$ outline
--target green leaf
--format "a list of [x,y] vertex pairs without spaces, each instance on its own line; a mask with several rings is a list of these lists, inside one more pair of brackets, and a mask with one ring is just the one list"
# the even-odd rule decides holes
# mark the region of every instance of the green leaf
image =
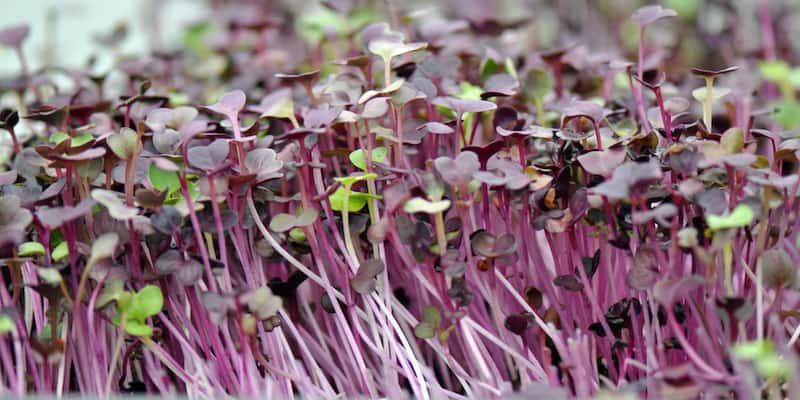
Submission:
[[[38,336],[38,339],[43,340],[51,340],[53,336],[52,331],[52,326],[48,322],[43,328]],[[59,322],[56,326],[56,336],[60,337],[63,331],[63,323]]]
[[427,43],[422,42],[408,43],[392,40],[377,39],[370,41],[368,48],[370,52],[382,58],[385,63],[400,55],[425,49],[427,47]]
[[141,321],[148,317],[158,314],[161,310],[163,306],[163,297],[161,289],[157,286],[153,285],[147,285],[140,290],[133,296],[128,313],[129,317]]
[[270,230],[274,232],[284,232],[293,228],[296,216],[290,214],[284,213],[279,213],[271,218],[269,225]]
[[[382,196],[375,195],[371,195],[368,193],[350,191],[348,202],[348,212],[355,212],[359,211],[365,207],[369,199],[380,199]],[[331,204],[331,208],[336,211],[340,211],[344,210],[344,200],[347,189],[343,187],[339,187],[329,198]]]
[[789,368],[785,360],[781,359],[779,355],[775,352],[775,346],[771,340],[758,340],[753,342],[740,343],[733,346],[732,351],[737,358],[748,360],[753,362],[757,370],[762,376],[770,378],[780,378],[785,376]]
[[54,268],[43,268],[39,267],[41,268],[37,268],[37,273],[39,277],[47,283],[52,285],[56,285],[62,282],[63,278],[58,270]]
[[128,220],[136,216],[139,210],[136,208],[127,206],[117,192],[111,190],[99,189],[94,189],[91,193],[92,198],[104,206],[105,206],[112,218],[124,221]]
[[159,168],[154,164],[150,164],[148,171],[148,176],[154,188],[160,191],[167,191],[168,194],[172,194],[177,192],[181,189],[180,180],[176,171],[166,171]]
[[740,128],[735,127],[729,129],[724,132],[720,140],[720,143],[725,150],[730,154],[734,154],[738,153],[743,149],[744,145],[744,134]]
[[754,218],[754,214],[752,210],[749,206],[740,203],[728,216],[720,216],[709,214],[706,219],[708,227],[713,231],[732,228],[738,228],[746,226],[750,224]]
[[92,246],[90,258],[88,262],[89,264],[93,264],[98,261],[103,259],[112,257],[119,243],[119,238],[117,234],[113,232],[108,232],[96,238]]
[[263,111],[260,117],[284,118],[291,120],[295,118],[294,109],[294,104],[292,98],[287,96],[271,104],[269,108]]
[[198,55],[204,55],[210,53],[211,51],[205,42],[205,39],[209,33],[213,32],[216,28],[212,22],[201,22],[190,25],[184,32],[182,40],[184,47]]
[[299,35],[309,43],[318,43],[324,38],[325,34],[329,29],[339,36],[347,26],[347,22],[344,16],[329,9],[321,7],[315,10],[310,10],[301,14],[296,26],[299,31]]
[[152,327],[142,322],[136,321],[137,320],[128,319],[125,325],[125,329],[128,334],[141,337],[146,336],[151,336],[153,332]]
[[421,339],[429,339],[435,336],[436,332],[435,331],[435,327],[430,324],[431,323],[423,322],[415,326],[414,330],[415,336]]
[[128,310],[131,306],[132,301],[134,294],[128,291],[123,291],[116,295],[116,303],[118,311],[122,312]]
[[302,242],[306,241],[307,238],[305,232],[302,228],[294,228],[289,231],[289,235],[294,241],[298,242]]
[[800,104],[793,101],[781,101],[773,103],[773,105],[777,110],[773,113],[773,117],[785,130],[792,130],[800,128]]
[[768,340],[759,340],[755,341],[735,344],[732,349],[733,354],[739,359],[754,360],[774,352],[774,344]]
[[769,378],[782,378],[787,376],[790,367],[787,362],[776,354],[772,354],[770,355],[759,359],[755,361],[756,370],[763,376]]
[[480,87],[472,84],[467,81],[463,81],[459,84],[461,91],[456,97],[465,100],[481,100],[481,96],[483,93],[483,89]]
[[759,62],[759,68],[762,75],[767,80],[778,83],[783,82],[788,79],[790,73],[790,69],[787,63],[781,60],[773,60],[771,61],[765,61]]
[[788,77],[788,80],[793,88],[800,88],[800,67],[792,69]]
[[335,177],[334,180],[338,182],[342,183],[343,186],[350,186],[355,183],[362,180],[375,179],[378,175],[374,173],[368,173],[370,174],[352,175],[344,177]]
[[423,320],[428,323],[438,328],[441,323],[442,319],[440,311],[434,306],[430,305],[423,306],[422,312]]
[[124,281],[120,279],[111,279],[105,283],[98,296],[95,303],[95,308],[98,309],[105,307],[108,304],[113,301],[118,300],[124,291]]
[[53,261],[58,261],[68,255],[68,246],[66,241],[63,241],[57,245],[52,251],[51,253],[51,257]]
[[541,99],[554,87],[554,81],[548,72],[542,69],[534,68],[529,70],[525,77],[526,85],[524,86],[526,94],[531,97]]
[[50,143],[57,144],[63,141],[64,140],[68,139],[71,137],[69,135],[65,133],[60,131],[56,131],[51,134],[49,140]]
[[[712,102],[716,102],[730,93],[730,89],[722,87],[714,87],[711,94],[712,98]],[[697,88],[692,91],[692,95],[698,102],[703,103],[706,99],[708,91],[707,87],[703,86]]]
[[38,255],[45,255],[45,248],[41,243],[37,242],[26,242],[19,245],[18,251],[18,255],[22,257],[28,257]]
[[82,162],[77,166],[77,170],[80,177],[92,181],[97,177],[102,170],[104,161],[102,158],[97,158]]
[[13,321],[10,317],[6,315],[0,314],[0,336],[8,333],[13,331],[15,329],[15,325]]
[[479,68],[479,72],[481,80],[484,81],[489,77],[500,72],[500,67],[496,61],[490,57],[486,57],[482,62]]
[[449,208],[451,204],[450,200],[431,201],[418,197],[407,200],[403,207],[403,210],[408,213],[424,212],[430,214],[434,214],[443,212]]
[[130,128],[123,127],[119,133],[109,136],[106,140],[109,147],[114,153],[118,157],[123,160],[128,160],[132,158],[136,155],[138,147],[138,137],[136,131]]
[[514,66],[514,62],[510,57],[506,57],[505,62],[505,67],[506,73],[507,73],[512,76],[515,80],[519,80],[518,72],[515,65]]
[[[366,157],[365,153],[363,149],[359,149],[350,153],[349,158],[350,160],[355,166],[363,171],[367,171],[366,161]],[[371,154],[371,158],[373,162],[382,162],[386,158],[387,152],[387,147],[377,147],[372,150]]]
[[693,20],[697,13],[702,3],[695,0],[664,0],[663,4],[667,7],[675,10],[680,18],[687,20]]
[[265,319],[277,314],[281,308],[283,304],[282,298],[274,294],[268,286],[262,286],[251,292],[247,302],[248,309],[261,319]]
[[78,135],[72,138],[71,146],[73,147],[77,147],[87,143],[94,139],[94,136],[90,134],[81,134],[83,135]]

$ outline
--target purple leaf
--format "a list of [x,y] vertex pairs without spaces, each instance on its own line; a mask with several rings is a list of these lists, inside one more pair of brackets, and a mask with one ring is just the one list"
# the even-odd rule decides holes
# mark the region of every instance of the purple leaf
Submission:
[[461,187],[466,186],[472,179],[472,174],[480,168],[480,164],[476,154],[468,151],[462,152],[454,159],[444,156],[437,158],[434,162],[436,169],[448,184]]
[[653,23],[662,18],[673,17],[678,15],[676,11],[671,9],[665,8],[660,5],[651,5],[642,7],[635,11],[631,17],[636,24],[643,28]]
[[424,130],[432,134],[451,134],[455,131],[453,128],[445,124],[438,122],[428,122],[419,126],[416,130]]
[[435,105],[450,109],[456,112],[456,114],[461,115],[468,112],[483,112],[493,110],[497,108],[496,104],[488,101],[480,100],[466,100],[453,97],[438,97],[431,102]]
[[8,26],[0,30],[0,44],[11,47],[17,47],[21,45],[23,41],[27,38],[30,32],[30,26],[27,24],[20,24],[16,25]]
[[599,151],[594,151],[583,154],[577,157],[578,160],[582,167],[588,172],[595,175],[599,175],[605,177],[609,177],[614,171],[624,160],[626,156],[625,148],[621,149],[611,149]]
[[520,85],[518,81],[510,75],[506,74],[495,74],[488,78],[484,86],[484,92],[480,95],[483,100],[493,97],[498,97],[513,96],[519,91]]
[[229,117],[236,114],[243,109],[246,103],[246,94],[241,90],[235,90],[225,94],[215,103],[205,107],[207,109],[213,112],[224,115]]

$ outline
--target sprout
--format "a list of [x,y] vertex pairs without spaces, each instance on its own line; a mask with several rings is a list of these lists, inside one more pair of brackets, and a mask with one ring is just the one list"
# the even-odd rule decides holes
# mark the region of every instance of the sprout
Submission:
[[380,57],[384,64],[384,83],[387,88],[392,84],[391,79],[391,63],[392,59],[401,55],[422,50],[427,47],[427,43],[420,42],[412,43],[404,43],[403,41],[391,36],[386,36],[370,41],[368,47],[370,52]]
[[715,95],[713,85],[716,78],[720,75],[730,73],[738,70],[738,67],[733,66],[718,70],[709,70],[697,68],[692,68],[692,73],[703,78],[706,84],[704,93],[700,87],[693,92],[693,97],[703,104],[703,122],[708,132],[713,132],[711,125],[712,111],[713,102],[723,97],[728,93],[727,89],[718,90]]

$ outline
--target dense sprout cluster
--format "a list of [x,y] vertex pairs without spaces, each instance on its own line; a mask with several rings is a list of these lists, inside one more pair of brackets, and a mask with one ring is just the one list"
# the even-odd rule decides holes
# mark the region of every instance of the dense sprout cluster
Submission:
[[[338,398],[347,397],[440,399],[489,398],[800,398],[799,194],[800,106],[794,96],[800,84],[799,54],[791,40],[798,7],[787,2],[672,1],[643,7],[631,1],[510,2],[504,15],[498,2],[466,1],[434,9],[411,2],[338,1],[303,9],[275,2],[210,2],[211,17],[187,28],[181,48],[132,57],[118,55],[113,68],[29,68],[22,47],[30,29],[22,24],[0,29],[0,45],[18,52],[20,73],[0,81],[3,173],[0,182],[0,396],[73,392],[103,396],[120,392],[185,393],[192,397]],[[125,39],[125,29],[97,37],[102,47],[113,48]]]

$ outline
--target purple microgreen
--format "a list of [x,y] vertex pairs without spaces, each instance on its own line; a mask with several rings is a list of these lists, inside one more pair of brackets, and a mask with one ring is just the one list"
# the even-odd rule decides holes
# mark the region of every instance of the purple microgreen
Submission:
[[361,263],[356,274],[355,274],[351,280],[351,286],[355,292],[365,295],[375,291],[377,284],[375,278],[384,271],[385,267],[381,260],[371,259]]
[[668,8],[665,8],[659,5],[643,6],[636,10],[631,17],[634,22],[642,28],[646,27],[651,24],[663,18],[674,17],[678,15],[676,11]]
[[602,176],[608,178],[625,159],[626,153],[624,149],[618,148],[616,149],[611,149],[588,152],[577,157],[579,163],[589,173]]
[[397,38],[392,36],[383,36],[369,41],[367,46],[370,52],[380,57],[384,64],[384,85],[388,87],[391,83],[391,63],[393,58],[412,52],[420,51],[427,47],[427,43],[420,42],[410,43],[405,43]]
[[30,26],[26,24],[20,24],[16,25],[8,26],[0,30],[0,44],[6,46],[18,48],[29,35],[30,31]]
[[434,165],[444,181],[451,185],[458,187],[465,188],[472,179],[472,175],[480,168],[480,163],[477,155],[470,151],[463,151],[454,159],[446,157],[440,157],[434,160]]

